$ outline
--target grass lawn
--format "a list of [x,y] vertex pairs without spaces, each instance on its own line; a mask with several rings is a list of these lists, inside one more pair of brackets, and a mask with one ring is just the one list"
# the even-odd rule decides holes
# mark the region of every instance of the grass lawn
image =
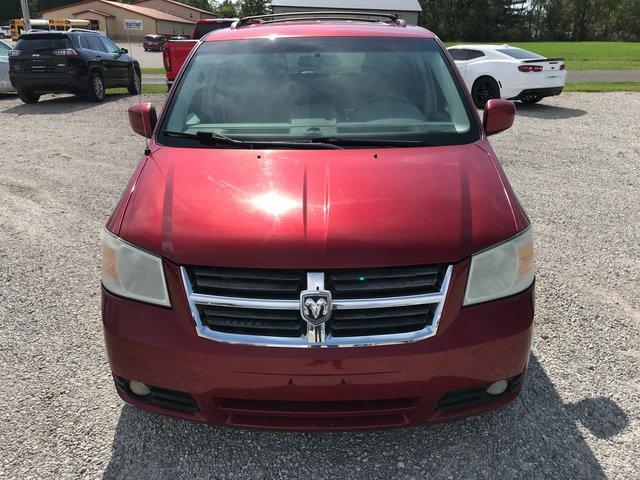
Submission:
[[144,68],[145,67],[141,68],[141,73],[144,74],[165,74],[165,69],[163,68],[152,68],[150,67]]
[[[567,69],[578,70],[640,70],[640,42],[516,42],[508,44],[538,53],[546,57],[562,57],[566,59]],[[451,45],[464,42],[448,42],[447,45]]]
[[607,83],[603,82],[578,82],[574,83],[568,83],[563,91],[568,92],[608,92],[621,91],[636,92],[640,91],[640,82],[611,82]]
[[[142,85],[142,93],[146,94],[150,94],[167,93],[167,85]],[[111,88],[113,89],[108,89],[106,93],[109,95],[115,95],[128,94],[127,88]],[[132,94],[132,98],[136,98],[133,96]]]

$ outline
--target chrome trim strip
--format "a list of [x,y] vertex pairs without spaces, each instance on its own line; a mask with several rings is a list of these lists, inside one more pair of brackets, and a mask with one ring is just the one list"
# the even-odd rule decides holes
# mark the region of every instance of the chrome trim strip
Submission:
[[307,272],[307,290],[324,290],[325,286],[324,281],[324,272]]
[[[333,299],[333,309],[347,310],[352,309],[388,308],[392,307],[417,305],[439,303],[443,297],[443,293],[430,294],[396,297],[342,300]],[[285,310],[300,310],[300,300],[255,299],[218,296],[212,296],[192,293],[191,297],[195,303],[203,305],[208,305],[228,307],[262,309]]]
[[[305,322],[307,326],[307,333],[306,337],[308,345],[315,345],[324,343],[326,339],[326,322],[324,322],[319,325],[315,326],[307,322]],[[325,277],[324,272],[307,272],[307,291],[313,290],[314,291],[325,290],[325,285],[324,281]],[[302,309],[302,300],[299,300],[299,308]],[[301,313],[301,318],[304,320]]]
[[[294,300],[258,299],[242,298],[218,296],[213,296],[191,293],[190,298],[197,304],[227,307],[261,309],[284,310],[300,310],[300,303],[299,299]],[[186,271],[183,276],[185,279]]]
[[443,299],[443,295],[442,291],[439,293],[398,297],[376,298],[357,299],[345,300],[333,300],[333,309],[347,310],[358,309],[387,308],[418,305],[440,303]]
[[376,335],[356,337],[345,337],[333,338],[330,334],[325,336],[324,341],[309,343],[308,331],[299,337],[279,337],[231,334],[212,330],[202,323],[196,305],[211,305],[240,308],[299,310],[299,300],[248,299],[197,294],[193,292],[186,269],[181,267],[182,279],[197,334],[201,337],[226,343],[258,346],[308,348],[333,347],[353,347],[390,345],[415,342],[434,336],[437,332],[449,288],[453,268],[450,264],[445,274],[440,292],[431,294],[384,298],[337,300],[333,300],[333,309],[355,309],[384,308],[438,303],[434,313],[434,317],[430,325],[421,330],[398,334]]

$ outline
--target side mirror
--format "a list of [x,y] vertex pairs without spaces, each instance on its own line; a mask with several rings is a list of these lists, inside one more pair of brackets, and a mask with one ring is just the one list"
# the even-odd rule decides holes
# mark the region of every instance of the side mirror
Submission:
[[120,51],[121,54],[126,54],[128,53],[128,49],[124,48],[121,48]]
[[157,114],[154,106],[148,102],[139,102],[130,106],[128,110],[129,121],[133,131],[147,138],[151,138],[157,122]]
[[487,136],[499,133],[511,127],[514,123],[516,110],[514,102],[508,100],[496,99],[491,99],[486,103],[483,118],[483,126]]

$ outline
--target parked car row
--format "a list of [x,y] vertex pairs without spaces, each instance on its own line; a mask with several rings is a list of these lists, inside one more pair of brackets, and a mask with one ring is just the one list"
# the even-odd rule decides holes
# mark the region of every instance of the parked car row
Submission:
[[[98,101],[104,98],[104,89],[114,86],[127,86],[132,93],[140,90],[140,66],[126,51],[115,46],[112,41],[101,35],[79,40],[90,32],[85,31],[68,32],[70,36],[58,41],[72,43],[72,49],[63,48],[42,53],[28,53],[29,49],[21,47],[13,54],[15,68],[8,69],[6,54],[9,47],[4,43],[0,55],[0,91],[11,91],[17,88],[11,86],[10,76],[19,84],[19,95],[25,102],[33,103],[43,93],[63,92],[84,93],[89,99]],[[563,58],[546,58],[532,52],[507,45],[485,45],[471,44],[451,46],[448,50],[461,74],[477,108],[483,108],[488,100],[498,98],[516,100],[529,104],[537,103],[545,97],[559,95],[563,90],[568,76]],[[202,37],[214,31],[230,27],[237,19],[202,19],[197,22],[190,40],[183,36],[145,35],[143,45],[145,51],[162,51],[167,83],[169,89],[191,51]],[[21,38],[22,43],[47,38],[43,36],[54,32],[25,34]],[[99,79],[89,78],[92,72],[97,66]],[[53,68],[53,58],[61,61]],[[60,80],[69,76],[70,82]],[[78,70],[74,64],[82,65]],[[49,68],[43,65],[49,61]]]

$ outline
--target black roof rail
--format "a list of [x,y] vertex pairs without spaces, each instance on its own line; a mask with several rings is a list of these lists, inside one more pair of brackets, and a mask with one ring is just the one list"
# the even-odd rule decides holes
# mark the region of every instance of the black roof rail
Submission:
[[230,28],[239,28],[247,25],[272,23],[303,20],[330,20],[382,22],[382,19],[387,19],[386,23],[393,24],[404,27],[408,24],[396,14],[389,14],[373,12],[351,11],[312,11],[310,12],[297,12],[270,14],[257,16],[243,17],[233,24]]
[[81,28],[71,28],[65,31],[70,32],[82,32],[89,33],[100,34],[100,32],[96,30],[85,29]]

